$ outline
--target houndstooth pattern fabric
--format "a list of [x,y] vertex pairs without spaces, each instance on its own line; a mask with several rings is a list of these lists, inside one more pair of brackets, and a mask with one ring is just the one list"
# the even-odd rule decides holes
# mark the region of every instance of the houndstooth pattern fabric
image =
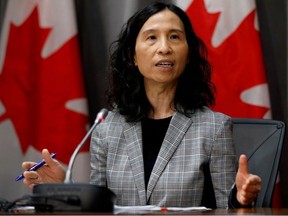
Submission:
[[209,165],[218,208],[224,208],[228,207],[228,198],[230,191],[235,179],[236,169],[236,161],[235,151],[232,140],[232,123],[230,118],[223,114],[211,111],[208,107],[202,111],[196,111],[191,118],[189,118],[177,112],[173,115],[168,129],[150,177],[146,192],[144,178],[144,167],[142,151],[142,142],[141,123],[126,123],[124,117],[118,113],[110,111],[105,121],[98,126],[93,132],[91,140],[90,150],[91,154],[91,174],[90,179],[92,184],[102,185],[106,185],[116,194],[117,198],[116,204],[125,206],[130,205],[145,205],[149,204],[161,206],[172,206],[176,207],[199,206],[202,198],[204,182],[203,166],[208,163]]

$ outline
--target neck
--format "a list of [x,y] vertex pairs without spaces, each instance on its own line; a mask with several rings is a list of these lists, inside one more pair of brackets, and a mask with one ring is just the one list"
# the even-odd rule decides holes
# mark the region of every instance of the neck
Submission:
[[151,111],[149,112],[148,117],[154,119],[161,119],[169,117],[173,115],[174,111],[175,111],[173,102],[174,96],[175,91],[147,91],[147,97],[152,107]]
[[172,116],[175,111],[174,104],[174,98],[176,90],[177,84],[177,82],[168,83],[159,84],[161,83],[146,82],[144,80],[144,84],[147,97],[152,107],[148,115],[149,118],[158,119],[166,118]]
[[153,110],[149,113],[148,118],[155,119],[162,119],[167,118],[172,116],[174,112],[174,110],[168,110],[164,112],[155,111],[157,112],[154,111],[156,110]]

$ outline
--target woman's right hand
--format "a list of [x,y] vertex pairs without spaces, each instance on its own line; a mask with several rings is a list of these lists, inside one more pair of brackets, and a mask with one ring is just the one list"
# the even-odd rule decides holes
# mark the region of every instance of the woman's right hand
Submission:
[[[24,171],[23,175],[24,175],[23,183],[27,185],[28,187],[32,189],[36,184],[47,183],[56,183],[63,182],[65,178],[65,174],[66,172],[64,168],[60,163],[60,162],[55,159],[51,158],[49,151],[47,149],[43,149],[42,152],[42,156],[45,161],[45,165],[35,171]],[[22,162],[22,167],[26,170],[36,164],[35,162]]]

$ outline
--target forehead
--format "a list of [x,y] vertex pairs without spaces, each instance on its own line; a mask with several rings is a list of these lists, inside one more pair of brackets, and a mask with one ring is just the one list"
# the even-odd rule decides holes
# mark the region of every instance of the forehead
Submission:
[[167,9],[165,9],[153,15],[145,22],[140,31],[141,32],[149,30],[168,29],[177,29],[185,31],[184,30],[184,26],[180,18],[173,12]]

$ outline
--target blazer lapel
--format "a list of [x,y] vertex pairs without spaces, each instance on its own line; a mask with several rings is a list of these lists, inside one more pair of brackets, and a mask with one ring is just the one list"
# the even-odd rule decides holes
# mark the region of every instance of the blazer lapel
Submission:
[[143,156],[142,147],[142,139],[141,124],[142,123],[138,122],[134,124],[125,123],[124,130],[124,135],[126,139],[127,143],[127,152],[129,160],[134,177],[136,186],[138,189],[139,197],[141,205],[145,205],[146,203],[146,193],[145,189],[144,170]]
[[192,123],[192,119],[187,117],[180,113],[176,112],[174,116],[172,118],[166,134],[159,153],[151,174],[148,185],[147,190],[147,201],[148,201],[158,180],[169,161],[172,156],[181,142],[185,134],[185,133],[191,124]]

